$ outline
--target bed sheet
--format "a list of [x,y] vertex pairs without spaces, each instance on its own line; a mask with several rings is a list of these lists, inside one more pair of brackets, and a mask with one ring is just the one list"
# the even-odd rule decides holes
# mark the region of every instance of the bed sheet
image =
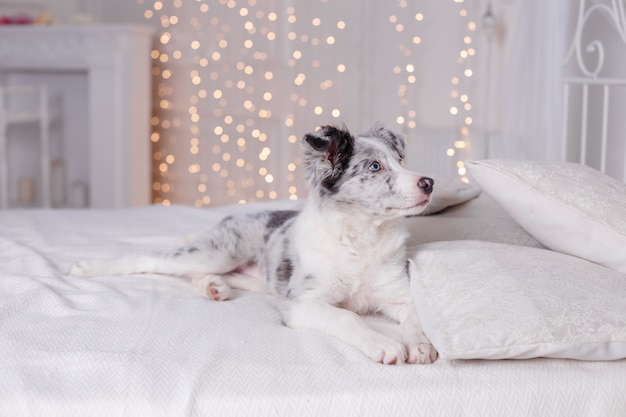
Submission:
[[[129,252],[162,249],[217,222],[224,215],[267,208],[292,208],[293,202],[203,209],[158,206],[105,211],[36,210],[0,212],[0,416],[271,416],[563,416],[622,416],[626,414],[626,361],[597,362],[545,359],[517,361],[438,361],[432,365],[385,366],[371,362],[355,349],[315,332],[292,330],[282,326],[277,298],[260,294],[239,294],[229,302],[213,302],[199,295],[188,283],[174,277],[156,276],[103,277],[91,279],[69,277],[65,274],[73,261],[85,258],[114,256]],[[435,216],[409,218],[413,245],[435,240],[475,238],[538,245],[497,208],[483,197]],[[385,332],[397,331],[393,325],[376,322]]]

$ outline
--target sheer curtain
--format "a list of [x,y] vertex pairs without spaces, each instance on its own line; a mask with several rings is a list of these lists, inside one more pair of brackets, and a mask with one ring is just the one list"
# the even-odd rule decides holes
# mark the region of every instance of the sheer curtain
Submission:
[[514,27],[510,28],[511,38],[505,71],[502,92],[501,134],[491,143],[492,157],[541,160],[556,160],[560,158],[562,146],[562,128],[563,88],[562,84],[564,55],[569,19],[570,0],[519,0],[513,2],[517,9]]

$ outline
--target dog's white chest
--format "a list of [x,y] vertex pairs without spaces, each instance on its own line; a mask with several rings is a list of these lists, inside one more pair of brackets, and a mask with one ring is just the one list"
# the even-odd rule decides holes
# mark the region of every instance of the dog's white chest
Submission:
[[390,280],[395,279],[405,266],[405,246],[406,235],[402,228],[376,227],[370,224],[361,225],[346,222],[335,224],[335,228],[307,229],[301,236],[306,236],[306,244],[298,245],[301,250],[301,259],[305,273],[315,277],[316,293],[332,303],[357,312],[365,312],[373,310],[380,297],[380,289]]

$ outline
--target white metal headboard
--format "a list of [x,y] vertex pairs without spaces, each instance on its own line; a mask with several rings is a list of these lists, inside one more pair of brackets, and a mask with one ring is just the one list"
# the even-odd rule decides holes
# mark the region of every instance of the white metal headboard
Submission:
[[562,158],[567,161],[575,161],[595,167],[601,171],[626,182],[626,21],[625,0],[580,0],[579,7],[573,26],[572,40],[568,48],[565,59]]

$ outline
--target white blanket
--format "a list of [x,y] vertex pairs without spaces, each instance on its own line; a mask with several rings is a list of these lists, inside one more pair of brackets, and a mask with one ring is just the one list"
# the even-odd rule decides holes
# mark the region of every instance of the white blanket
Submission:
[[[174,277],[154,276],[103,277],[89,280],[65,275],[72,261],[86,258],[115,256],[127,252],[164,249],[182,237],[211,226],[225,214],[268,208],[269,204],[208,209],[157,206],[113,211],[0,211],[0,416],[78,416],[327,416],[626,416],[626,361],[598,362],[546,359],[515,361],[438,361],[434,364],[387,366],[373,363],[354,348],[315,332],[293,330],[283,327],[275,298],[258,294],[241,294],[228,302],[212,302],[199,295],[188,283]],[[470,234],[494,241],[511,240],[532,246],[535,242],[494,208],[480,199],[441,215],[411,219],[412,245],[429,240],[449,240]],[[491,236],[484,227],[502,224]],[[392,325],[377,323],[387,331],[395,331]]]

